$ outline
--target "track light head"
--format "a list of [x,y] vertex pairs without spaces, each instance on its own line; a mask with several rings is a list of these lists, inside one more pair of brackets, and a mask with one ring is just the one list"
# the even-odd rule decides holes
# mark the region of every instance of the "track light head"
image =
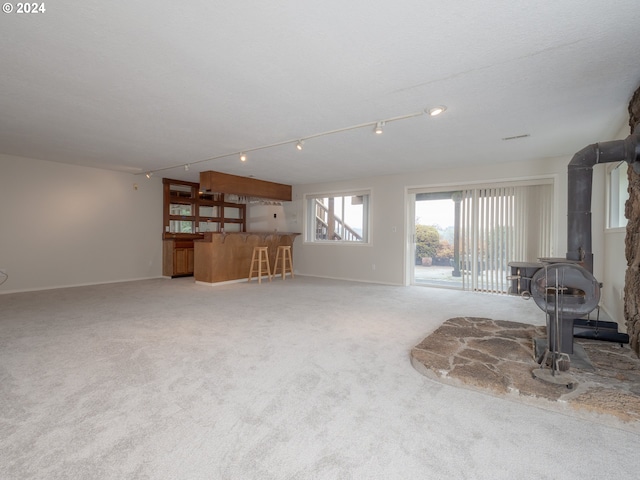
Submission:
[[152,177],[151,176],[153,175],[153,172],[148,172],[147,171],[146,176],[148,179]]
[[247,157],[245,153],[241,153],[240,155],[240,159],[243,163],[244,162],[247,160]]
[[378,121],[374,129],[374,133],[377,135],[381,135],[383,132],[383,128],[385,124],[385,122],[383,121]]
[[189,171],[190,166],[189,164],[185,164],[184,166],[184,170],[187,171]]
[[425,110],[431,117],[439,115],[445,111],[446,111],[447,107],[443,105],[438,105],[440,106],[433,107]]
[[303,140],[299,140],[296,144],[296,149],[300,151],[302,151],[303,150],[304,142]]

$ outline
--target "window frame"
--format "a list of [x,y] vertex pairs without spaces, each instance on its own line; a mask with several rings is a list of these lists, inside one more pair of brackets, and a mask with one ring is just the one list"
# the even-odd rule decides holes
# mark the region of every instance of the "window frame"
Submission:
[[[354,246],[372,246],[372,231],[371,224],[373,200],[373,189],[367,188],[365,189],[359,189],[340,191],[333,191],[314,193],[308,193],[303,196],[304,204],[304,236],[303,243],[307,245],[331,245]],[[363,196],[362,229],[362,241],[316,239],[315,228],[315,200],[323,198],[355,197],[358,196]]]
[[[628,187],[628,166],[627,162],[623,161],[618,163],[608,165],[606,173],[606,225],[605,230],[609,232],[626,231],[628,220],[624,214],[626,202],[629,198]],[[613,218],[612,213],[612,209],[615,203],[618,207],[618,212],[616,225],[612,225]],[[627,185],[627,189],[621,192],[621,178],[624,178]],[[614,177],[613,172],[618,172],[617,177],[618,181],[614,186]],[[624,174],[620,175],[621,171],[620,168],[624,165]],[[624,220],[624,224],[621,224],[620,220]],[[616,197],[614,203],[614,194]]]

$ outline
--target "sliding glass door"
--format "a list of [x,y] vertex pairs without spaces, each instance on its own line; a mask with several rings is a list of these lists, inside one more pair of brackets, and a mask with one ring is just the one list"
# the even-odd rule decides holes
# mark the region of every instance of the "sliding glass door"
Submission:
[[539,258],[552,256],[553,218],[553,186],[551,182],[536,181],[528,184],[503,184],[485,188],[471,187],[441,192],[413,192],[415,200],[412,251],[415,263],[411,280],[411,284],[447,287],[494,293],[507,293],[510,285],[508,278],[510,271],[508,264],[515,261],[535,261]]
[[431,192],[429,193],[416,193],[415,198],[415,210],[413,232],[413,284],[454,288],[462,288],[462,279],[458,266],[459,253],[456,249],[456,227],[456,217],[459,223],[459,202],[456,208],[456,202],[459,192]]

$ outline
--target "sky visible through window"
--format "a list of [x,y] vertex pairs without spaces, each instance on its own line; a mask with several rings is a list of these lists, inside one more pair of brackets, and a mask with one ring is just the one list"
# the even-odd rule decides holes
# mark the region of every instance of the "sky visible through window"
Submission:
[[454,213],[455,203],[450,199],[442,199],[440,200],[432,200],[416,201],[415,208],[416,224],[431,226],[432,225],[436,225],[444,229],[447,227],[453,227],[455,211]]

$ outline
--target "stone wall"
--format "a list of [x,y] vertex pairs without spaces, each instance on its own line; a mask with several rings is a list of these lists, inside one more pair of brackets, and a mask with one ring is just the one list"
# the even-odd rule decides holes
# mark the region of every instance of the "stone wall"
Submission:
[[[625,303],[624,308],[627,330],[630,336],[632,349],[640,356],[640,174],[636,173],[633,168],[628,168],[629,186],[629,198],[625,207],[625,215],[628,220],[625,243],[625,250],[627,262],[627,269],[625,277]],[[631,133],[634,133],[634,129],[640,120],[640,87],[633,96],[629,106]]]

